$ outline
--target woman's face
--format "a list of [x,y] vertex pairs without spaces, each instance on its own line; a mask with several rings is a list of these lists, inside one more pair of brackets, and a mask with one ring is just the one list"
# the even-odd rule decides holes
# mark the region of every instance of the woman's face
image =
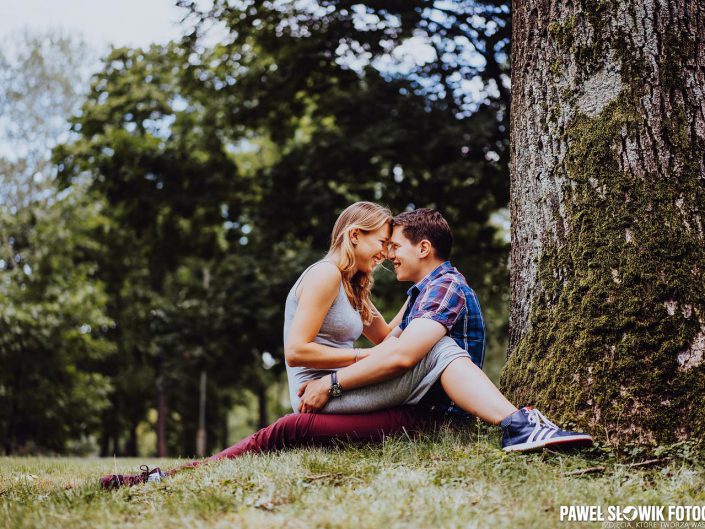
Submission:
[[386,259],[389,240],[391,229],[390,231],[390,224],[386,223],[376,230],[369,232],[364,232],[360,230],[354,230],[351,234],[351,238],[354,244],[355,263],[358,271],[365,273],[369,273],[380,263]]

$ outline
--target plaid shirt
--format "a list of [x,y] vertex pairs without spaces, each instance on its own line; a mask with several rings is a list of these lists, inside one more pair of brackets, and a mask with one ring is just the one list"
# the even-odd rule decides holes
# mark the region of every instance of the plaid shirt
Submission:
[[[483,367],[485,351],[485,327],[476,293],[469,287],[464,276],[446,260],[423,279],[408,290],[409,301],[400,326],[403,331],[415,318],[427,318],[441,323],[447,330],[449,336],[462,348],[468,352],[473,362],[481,368]],[[444,410],[455,412],[462,411],[452,405],[446,396]]]

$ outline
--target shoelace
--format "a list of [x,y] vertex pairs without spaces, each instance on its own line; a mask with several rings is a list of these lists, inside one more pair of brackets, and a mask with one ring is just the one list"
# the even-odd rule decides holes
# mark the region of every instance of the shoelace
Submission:
[[167,474],[161,471],[160,467],[155,467],[151,469],[146,465],[141,465],[140,470],[142,471],[140,475],[144,482],[160,482]]
[[548,419],[537,409],[532,409],[528,411],[528,422],[535,425],[534,429],[529,437],[529,442],[535,441],[540,434],[542,440],[552,437],[560,428]]
[[145,480],[146,481],[149,477],[149,475],[156,469],[150,469],[148,465],[140,465],[140,469],[141,473]]

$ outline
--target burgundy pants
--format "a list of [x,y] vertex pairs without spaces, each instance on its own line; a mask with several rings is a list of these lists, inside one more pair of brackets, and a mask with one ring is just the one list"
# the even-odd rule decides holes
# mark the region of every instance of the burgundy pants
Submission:
[[236,444],[208,458],[172,469],[169,474],[184,468],[193,468],[209,462],[238,457],[244,454],[270,452],[292,447],[310,445],[328,445],[336,441],[345,440],[358,442],[365,441],[381,441],[384,437],[404,432],[414,436],[422,431],[433,429],[436,424],[435,420],[429,415],[410,406],[362,414],[339,415],[333,414],[290,414],[282,417],[272,424],[245,438]]

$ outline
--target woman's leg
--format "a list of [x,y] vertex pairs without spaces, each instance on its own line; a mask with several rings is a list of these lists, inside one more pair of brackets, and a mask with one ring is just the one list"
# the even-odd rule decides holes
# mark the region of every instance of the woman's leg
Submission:
[[469,358],[457,358],[450,363],[443,372],[440,379],[444,390],[448,396],[457,406],[487,422],[497,425],[506,417],[517,411],[517,407],[510,403],[480,368],[471,361]]
[[308,445],[326,445],[339,440],[362,441],[380,441],[385,437],[407,431],[411,435],[433,427],[435,423],[431,417],[409,406],[363,414],[341,415],[311,414],[289,414],[249,436],[232,446],[208,458],[183,465],[168,471],[169,476],[185,468],[193,468],[209,462],[233,458],[250,453],[270,452],[292,447]]

